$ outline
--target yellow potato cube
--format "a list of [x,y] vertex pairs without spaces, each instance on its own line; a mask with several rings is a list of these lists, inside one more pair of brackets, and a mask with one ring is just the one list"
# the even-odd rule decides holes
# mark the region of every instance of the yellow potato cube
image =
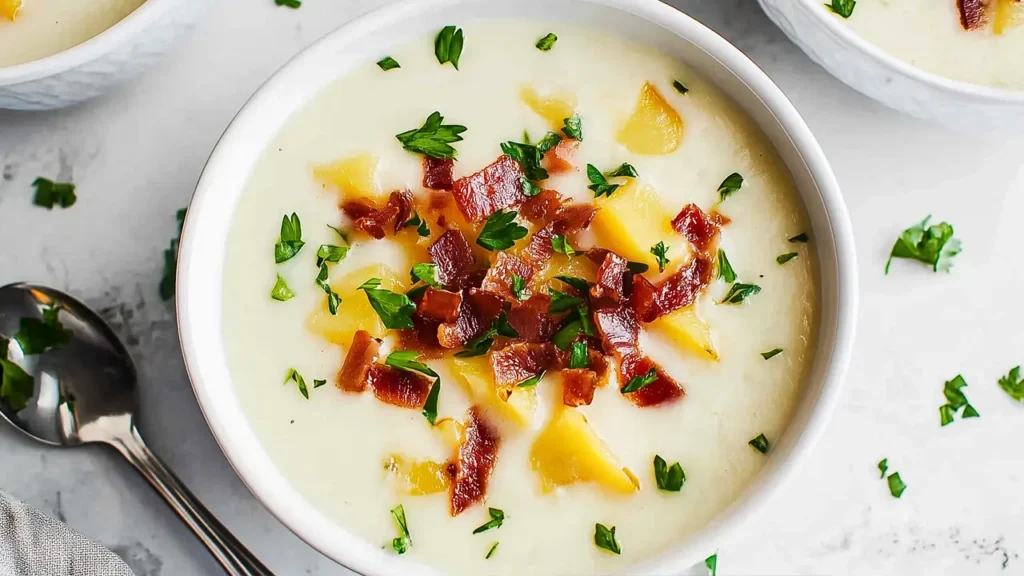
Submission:
[[532,87],[523,87],[520,92],[520,98],[533,110],[548,121],[553,131],[558,132],[564,125],[564,119],[573,117],[577,103],[576,95],[570,92],[563,91],[543,97]]
[[451,371],[474,403],[479,402],[492,409],[502,418],[523,426],[529,426],[537,406],[537,394],[536,387],[520,388],[512,388],[506,400],[496,387],[490,365],[487,356],[469,358],[454,358],[449,359]]
[[707,359],[715,361],[719,361],[719,356],[713,342],[709,325],[699,316],[692,305],[657,319],[649,325],[652,329],[661,333],[671,340]]
[[344,346],[350,345],[355,331],[365,330],[375,337],[380,338],[384,336],[386,330],[377,313],[373,310],[365,293],[357,288],[370,278],[381,278],[381,288],[403,293],[407,287],[396,276],[390,268],[381,264],[376,264],[351,272],[339,280],[331,283],[332,290],[343,300],[336,315],[331,315],[327,307],[326,297],[320,298],[320,305],[310,314],[306,325],[313,331],[332,343]]
[[22,6],[22,0],[0,0],[0,16],[4,16],[11,21],[15,21],[18,13]]
[[566,288],[560,281],[554,280],[558,276],[566,276],[582,278],[593,282],[596,278],[597,266],[589,258],[579,255],[570,258],[562,254],[554,254],[534,276],[532,280],[535,292],[546,293],[543,287],[550,284],[557,289],[564,292]]
[[393,454],[384,461],[384,470],[395,478],[397,490],[410,495],[427,495],[447,491],[452,478],[448,472],[448,463],[439,463],[427,460],[421,461],[413,460],[401,455]]
[[650,251],[651,247],[661,241],[668,245],[670,264],[684,262],[689,249],[686,241],[673,230],[671,220],[655,190],[637,179],[630,179],[627,184],[619,188],[609,197],[603,197],[596,202],[600,208],[592,223],[592,229],[598,237],[598,245],[612,248],[615,252],[629,260],[646,263],[657,272],[657,260]]
[[664,155],[675,151],[681,145],[684,128],[684,123],[678,113],[658,92],[652,84],[644,83],[635,111],[618,134],[618,141],[633,153],[648,155]]
[[316,166],[313,171],[315,177],[319,182],[338,188],[346,199],[367,198],[378,200],[384,200],[377,177],[379,159],[376,154],[366,153],[341,159],[331,163]]
[[447,417],[436,421],[434,428],[441,436],[446,445],[454,450],[452,451],[457,451],[465,439],[465,427],[463,423],[450,417]]
[[540,474],[543,492],[549,492],[559,486],[564,486],[593,481],[615,493],[632,494],[640,489],[639,480],[627,469],[621,466],[613,454],[592,428],[581,411],[569,408],[560,408],[536,438],[531,449],[531,459],[534,470]]
[[995,13],[993,20],[994,30],[995,35],[1002,35],[1010,28],[1014,26],[1019,25],[1024,21],[1024,5],[1016,0],[996,0]]

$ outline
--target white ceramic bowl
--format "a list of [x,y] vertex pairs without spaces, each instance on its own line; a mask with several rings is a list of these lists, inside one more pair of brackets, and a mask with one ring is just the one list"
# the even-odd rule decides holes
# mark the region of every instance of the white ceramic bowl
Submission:
[[916,67],[886,52],[861,36],[827,12],[822,0],[759,0],[763,9],[772,21],[813,60],[849,86],[882,103],[916,117],[964,130],[992,129],[1014,131],[1024,130],[1024,91],[1015,91],[957,81]]
[[379,543],[365,542],[327,518],[286,480],[259,442],[237,396],[231,373],[226,360],[221,324],[223,289],[222,273],[229,226],[245,184],[260,154],[289,118],[324,87],[359,64],[375,61],[392,47],[450,24],[466,25],[475,18],[534,18],[607,28],[682,59],[733,98],[753,118],[776,147],[794,179],[812,224],[812,238],[819,255],[821,306],[816,354],[801,400],[786,433],[780,439],[763,471],[741,497],[712,523],[664,553],[631,569],[630,574],[677,574],[710,554],[720,537],[754,512],[800,465],[829,420],[850,355],[854,330],[857,282],[852,227],[836,181],[821,149],[793,106],[769,78],[737,49],[693,19],[655,0],[518,0],[512,3],[489,0],[408,0],[367,15],[335,31],[292,60],[258,91],[235,118],[211,155],[189,208],[180,250],[177,283],[177,307],[180,336],[188,371],[200,405],[213,432],[229,461],[255,496],[292,531],[326,555],[363,574],[397,576],[435,573],[430,569],[380,549]]
[[71,106],[103,94],[116,85],[137,75],[170,50],[176,40],[192,28],[202,12],[209,4],[209,0],[147,0],[144,4],[115,25],[89,40],[50,57],[19,65],[0,67],[0,108],[20,110],[45,110]]

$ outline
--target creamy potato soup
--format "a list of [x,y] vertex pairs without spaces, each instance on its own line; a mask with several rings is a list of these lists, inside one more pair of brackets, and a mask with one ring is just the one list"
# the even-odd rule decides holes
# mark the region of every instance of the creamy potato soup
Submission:
[[0,0],[0,67],[26,63],[53,55],[83,43],[116,24],[142,4],[145,0]]
[[728,98],[680,62],[607,33],[544,23],[480,21],[403,45],[330,85],[290,120],[256,164],[234,215],[225,265],[223,329],[235,386],[260,440],[294,486],[331,519],[383,549],[451,575],[591,574],[620,570],[665,551],[727,507],[761,470],[794,411],[814,349],[818,301],[815,244],[789,173],[757,128]]
[[[895,56],[925,70],[960,81],[1016,90],[1024,90],[1024,68],[1021,64],[1021,56],[1024,52],[1024,7],[1020,0],[859,0],[850,12],[841,7],[836,15],[866,39]],[[839,4],[847,4],[847,0],[839,0]]]

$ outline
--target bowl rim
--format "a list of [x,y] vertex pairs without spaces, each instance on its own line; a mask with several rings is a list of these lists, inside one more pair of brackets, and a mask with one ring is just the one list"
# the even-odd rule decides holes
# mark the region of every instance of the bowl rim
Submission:
[[[839,16],[831,14],[826,7],[816,5],[823,3],[817,0],[795,0],[811,11],[817,19],[825,25],[829,31],[861,52],[866,54],[891,71],[928,85],[939,90],[961,94],[982,100],[1016,104],[1024,104],[1024,89],[1015,90],[957,80],[913,65],[891,54],[868,40],[848,26],[839,21]],[[760,0],[764,2],[776,2],[780,0]],[[785,2],[794,0],[781,0]]]
[[145,0],[141,5],[113,25],[87,40],[55,54],[24,63],[7,66],[0,66],[0,87],[20,84],[58,75],[100,58],[154,22],[162,18],[171,8],[174,2],[182,2],[191,0]]
[[[187,213],[180,242],[176,284],[178,332],[186,368],[201,411],[229,464],[260,504],[302,540],[336,562],[365,575],[436,574],[433,568],[411,564],[394,555],[369,554],[357,548],[366,542],[335,521],[330,520],[285,480],[268,455],[245,453],[245,444],[254,449],[260,446],[243,414],[241,428],[224,421],[225,409],[216,403],[215,387],[225,388],[208,375],[210,364],[223,359],[198,347],[201,305],[193,304],[210,297],[192,285],[210,281],[197,278],[190,263],[204,250],[195,239],[201,210],[220,191],[212,171],[220,172],[229,152],[245,133],[243,126],[262,110],[282,88],[282,82],[306,60],[331,51],[347,37],[357,37],[386,28],[431,10],[473,3],[485,4],[490,0],[403,0],[350,20],[298,54],[273,74],[253,95],[232,120],[208,160]],[[828,229],[832,242],[835,284],[834,321],[821,374],[821,386],[788,452],[779,455],[779,464],[755,480],[758,490],[748,490],[708,524],[659,554],[655,562],[639,558],[634,568],[643,573],[680,572],[701,561],[725,535],[759,512],[773,494],[797,472],[826,428],[842,391],[843,379],[852,354],[857,308],[857,269],[852,225],[838,185],[824,152],[795,107],[766,73],[737,48],[697,20],[658,0],[566,0],[612,8],[655,23],[708,54],[743,83],[777,121],[780,131],[789,139],[820,197],[822,227]],[[270,470],[258,465],[265,459]],[[230,220],[215,225],[228,227]],[[237,392],[224,393],[237,399]]]

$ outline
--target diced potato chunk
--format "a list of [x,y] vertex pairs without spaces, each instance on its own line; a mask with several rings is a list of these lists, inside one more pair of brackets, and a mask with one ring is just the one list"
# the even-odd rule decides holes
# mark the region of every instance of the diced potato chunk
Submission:
[[448,472],[449,463],[439,463],[427,460],[419,461],[410,459],[401,455],[393,454],[384,461],[384,469],[396,479],[396,488],[401,492],[411,495],[428,495],[447,491],[451,482],[451,478]]
[[349,273],[341,279],[331,283],[332,290],[343,300],[337,315],[331,315],[327,307],[326,297],[320,298],[321,303],[308,318],[307,325],[313,331],[333,343],[347,347],[351,343],[354,333],[359,330],[365,330],[375,337],[382,338],[386,330],[377,313],[373,310],[365,293],[356,289],[370,278],[381,278],[381,288],[404,293],[406,287],[396,276],[390,268],[381,264],[374,264]]
[[473,401],[482,403],[492,409],[501,417],[522,426],[529,426],[537,406],[537,394],[536,387],[522,388],[512,388],[507,399],[503,399],[503,394],[496,388],[491,368],[487,356],[467,358],[451,358],[451,371]]
[[650,324],[651,328],[661,333],[674,342],[710,360],[719,361],[719,356],[712,340],[710,327],[697,313],[693,305],[660,318]]
[[346,199],[363,198],[370,198],[376,200],[384,200],[377,177],[377,171],[379,160],[376,154],[366,153],[341,159],[328,164],[319,165],[314,168],[314,175],[318,181],[338,188]]
[[582,255],[578,255],[570,258],[562,254],[554,254],[534,276],[532,281],[536,287],[535,292],[547,293],[542,287],[549,284],[561,291],[566,291],[566,286],[559,281],[554,279],[558,276],[568,276],[582,278],[589,281],[594,281],[596,277],[597,266],[588,258]]
[[652,84],[646,82],[643,87],[635,110],[630,118],[618,134],[618,141],[633,153],[648,155],[664,155],[675,151],[681,145],[684,128],[684,123],[678,113],[669,103],[665,101]]
[[548,121],[553,131],[558,132],[564,125],[564,119],[573,117],[577,103],[576,95],[567,91],[562,91],[546,96],[542,96],[531,86],[521,88],[520,95],[521,99],[533,110]]
[[462,444],[465,438],[465,428],[464,423],[449,417],[437,421],[434,427],[442,437],[447,446],[457,451]]
[[0,0],[0,16],[5,17],[11,21],[15,20],[19,11],[22,6],[22,0]]
[[531,449],[531,459],[534,470],[540,474],[542,490],[547,493],[557,487],[593,481],[615,493],[630,494],[640,490],[639,482],[629,470],[621,466],[615,457],[589,424],[584,414],[577,409],[563,408],[557,410],[551,420],[536,438]]
[[1010,28],[1024,22],[1024,5],[1017,0],[997,0],[993,19],[994,31],[995,35],[1002,35]]
[[671,220],[655,190],[637,179],[630,179],[628,183],[618,189],[610,196],[598,200],[599,210],[592,224],[592,228],[598,237],[598,245],[609,247],[628,260],[646,263],[657,271],[657,260],[649,249],[662,240],[669,248],[670,266],[684,262],[689,249],[686,241],[673,230]]

